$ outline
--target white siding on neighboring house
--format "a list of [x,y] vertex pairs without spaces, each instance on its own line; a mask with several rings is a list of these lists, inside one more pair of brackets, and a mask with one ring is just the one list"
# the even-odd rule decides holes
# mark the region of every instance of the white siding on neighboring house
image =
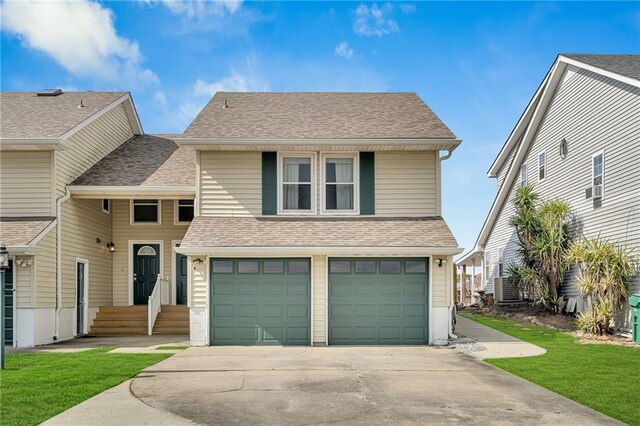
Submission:
[[[593,237],[599,236],[637,248],[640,244],[640,119],[640,89],[591,72],[570,67],[560,84],[527,152],[529,182],[542,199],[561,198],[569,203],[577,219],[573,227],[577,232]],[[511,203],[507,202],[492,230],[486,244],[486,250],[490,251],[492,260],[491,271],[495,276],[499,248],[505,248],[505,263],[515,260],[515,240],[509,220],[513,213]],[[585,199],[585,189],[591,185],[592,155],[604,150],[604,197],[600,203]],[[538,178],[537,163],[538,153],[546,151],[546,178],[541,183]],[[572,297],[576,296],[575,274],[569,272],[565,285],[566,296]],[[569,143],[569,154],[564,160],[560,155],[560,144],[564,137]],[[510,190],[512,195],[521,180],[517,176]],[[639,286],[637,278],[633,286]]]
[[116,246],[116,252],[112,254],[113,266],[113,305],[129,305],[129,290],[131,273],[130,269],[131,255],[129,251],[129,241],[136,241],[149,242],[162,241],[163,260],[163,268],[162,275],[170,280],[170,298],[175,289],[175,279],[172,269],[173,258],[172,253],[172,240],[181,241],[188,228],[189,224],[174,225],[174,200],[161,200],[161,224],[130,224],[130,200],[111,200],[112,229],[113,241]]
[[199,190],[200,214],[204,216],[260,216],[262,211],[262,152],[200,152],[200,186]]
[[[111,226],[111,216],[102,212],[101,200],[71,198],[63,204],[62,213],[62,303],[63,307],[76,307],[76,258],[84,259],[89,261],[88,269],[89,297],[87,303],[90,308],[96,308],[102,305],[112,305],[112,254],[106,249],[106,243],[110,242],[112,237]],[[95,242],[98,237],[102,243]]]
[[433,216],[438,215],[437,170],[436,172],[437,152],[375,152],[375,215],[380,216]]
[[55,308],[56,304],[56,228],[54,227],[37,243],[38,252],[34,261],[35,269],[35,306],[41,308]]
[[52,151],[0,151],[0,216],[55,216],[55,204],[53,200],[52,157]]
[[109,153],[133,136],[131,126],[123,106],[120,104],[104,114],[70,137],[68,141],[69,148],[56,152],[56,195],[60,198],[65,192],[65,187]]
[[[511,169],[513,161],[514,161],[515,155],[521,143],[518,143],[511,151],[507,157],[504,163],[500,169],[496,177],[496,188],[498,192],[503,184],[506,176]],[[519,164],[514,166],[519,168]],[[519,177],[518,180],[519,183]]]

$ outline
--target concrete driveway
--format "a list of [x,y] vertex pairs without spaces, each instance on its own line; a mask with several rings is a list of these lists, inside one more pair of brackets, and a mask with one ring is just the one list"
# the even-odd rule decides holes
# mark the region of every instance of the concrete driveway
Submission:
[[614,420],[531,383],[501,371],[455,350],[424,347],[340,347],[315,348],[306,347],[208,347],[189,349],[146,370],[131,382],[131,393],[148,405],[200,424],[255,424],[294,425],[342,423],[347,424],[436,424],[458,422],[477,424],[619,424]]

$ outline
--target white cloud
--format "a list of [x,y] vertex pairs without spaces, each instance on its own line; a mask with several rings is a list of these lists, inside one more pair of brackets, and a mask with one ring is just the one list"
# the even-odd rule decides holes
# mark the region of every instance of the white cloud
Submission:
[[406,14],[415,12],[416,10],[416,6],[412,4],[402,3],[399,6],[400,10],[404,13]]
[[371,7],[361,3],[354,11],[355,17],[353,28],[356,34],[367,36],[376,36],[381,37],[399,31],[398,23],[390,17],[393,11],[393,4],[387,3],[380,7],[374,3]]
[[210,97],[217,92],[221,91],[242,92],[246,92],[250,90],[249,88],[251,85],[247,77],[241,75],[233,72],[231,75],[213,83],[208,83],[200,79],[197,79],[193,87],[193,95],[200,97]]
[[98,3],[86,0],[71,1],[67,0],[53,2],[27,0],[23,1],[5,1],[0,6],[0,15],[2,19],[2,30],[17,36],[29,47],[44,52],[72,73],[76,75],[96,77],[112,81],[125,79],[131,82],[157,82],[159,77],[152,71],[141,67],[141,57],[139,44],[117,34],[114,25],[114,17],[112,11]]
[[159,104],[164,107],[168,106],[168,102],[166,94],[162,91],[160,90],[155,92],[154,96],[154,100]]
[[224,0],[142,0],[146,3],[152,4],[155,3],[162,3],[173,13],[177,15],[182,15],[190,18],[201,17],[211,15],[222,16],[228,13],[233,14],[240,8],[243,0],[234,0],[230,1]]
[[335,54],[342,57],[347,59],[351,59],[353,56],[354,51],[353,50],[346,41],[339,43],[335,48]]

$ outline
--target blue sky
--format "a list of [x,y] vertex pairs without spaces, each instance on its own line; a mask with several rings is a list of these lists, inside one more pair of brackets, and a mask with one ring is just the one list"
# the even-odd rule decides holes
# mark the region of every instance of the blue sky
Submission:
[[636,2],[615,3],[579,2],[508,3],[362,2],[173,2],[169,1],[93,2],[82,0],[70,3],[2,2],[1,90],[34,90],[56,86],[68,90],[131,90],[144,128],[147,133],[180,133],[216,90],[270,91],[411,91],[419,94],[464,143],[443,166],[443,213],[462,246],[471,248],[495,194],[495,181],[486,177],[486,171],[558,53],[640,53],[640,5]]

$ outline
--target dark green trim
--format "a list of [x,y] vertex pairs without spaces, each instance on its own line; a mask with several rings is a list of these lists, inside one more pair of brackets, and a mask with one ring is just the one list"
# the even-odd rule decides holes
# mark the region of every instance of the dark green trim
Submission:
[[360,215],[375,215],[375,156],[374,152],[360,152]]
[[262,152],[262,215],[277,215],[277,152]]

